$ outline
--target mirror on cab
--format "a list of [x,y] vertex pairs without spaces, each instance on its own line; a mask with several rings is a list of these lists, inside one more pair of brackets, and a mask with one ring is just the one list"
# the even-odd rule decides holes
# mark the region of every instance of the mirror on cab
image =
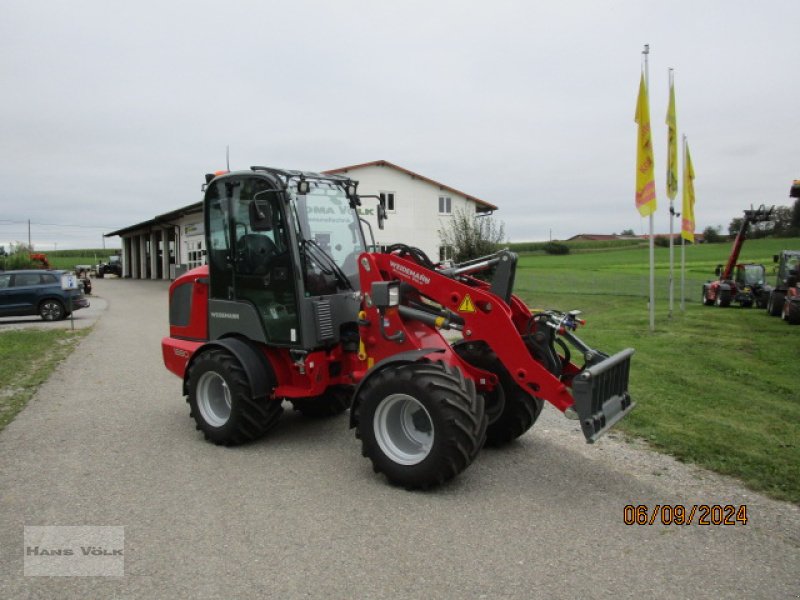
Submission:
[[250,226],[252,231],[269,231],[273,229],[272,207],[269,201],[262,199],[253,199],[249,205],[249,214]]

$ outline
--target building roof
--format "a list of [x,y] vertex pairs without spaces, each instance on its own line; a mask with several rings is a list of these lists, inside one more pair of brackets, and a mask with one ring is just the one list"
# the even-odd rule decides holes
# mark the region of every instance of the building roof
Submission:
[[105,234],[104,237],[111,237],[138,230],[151,228],[162,225],[172,225],[172,221],[185,215],[198,212],[202,212],[202,201],[200,201],[157,216],[152,219],[145,221]]
[[479,205],[477,210],[484,212],[498,210],[498,207],[486,201],[452,187],[399,166],[385,160],[379,160],[370,162],[359,164],[323,171],[323,174],[336,174],[345,173],[355,170],[374,166],[381,167],[389,167],[408,175],[413,178],[421,180],[445,190],[461,195]]

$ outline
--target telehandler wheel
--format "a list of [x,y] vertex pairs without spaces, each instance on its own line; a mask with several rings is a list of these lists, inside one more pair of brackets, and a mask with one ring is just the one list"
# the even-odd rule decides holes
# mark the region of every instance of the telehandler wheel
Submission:
[[311,418],[326,418],[335,416],[342,413],[350,407],[354,389],[350,386],[338,385],[329,387],[322,395],[316,397],[292,399],[291,401],[294,409],[300,412],[303,416]]
[[773,291],[769,296],[767,307],[767,311],[770,316],[780,316],[781,314],[785,298],[785,295],[781,293]]
[[713,305],[714,301],[708,298],[708,290],[707,286],[703,286],[702,296],[702,300],[701,301],[704,305],[709,306]]
[[485,344],[473,343],[458,343],[453,346],[454,351],[469,364],[498,375],[499,385],[490,395],[485,396],[487,414],[489,418],[486,440],[486,446],[499,447],[505,445],[522,435],[532,427],[540,415],[544,401],[529,394],[519,387],[494,353]]
[[730,306],[731,300],[731,292],[728,290],[718,290],[718,292],[715,301],[715,305],[718,307],[726,307]]
[[370,459],[376,472],[384,473],[390,482],[411,489],[423,489],[442,484],[468,467],[477,455],[483,445],[486,431],[483,397],[477,394],[473,382],[465,377],[459,369],[439,361],[390,365],[371,376],[358,393],[358,435],[362,442],[362,454]]
[[218,445],[232,446],[248,442],[259,438],[276,424],[283,411],[280,401],[272,400],[266,396],[254,399],[244,370],[236,357],[224,350],[212,349],[207,351],[192,364],[189,374],[189,394],[187,400],[190,406],[190,415],[195,419],[198,430],[202,431],[206,439]]
[[790,324],[795,325],[800,324],[800,307],[789,301],[785,301],[782,309],[781,314],[782,319],[786,321]]

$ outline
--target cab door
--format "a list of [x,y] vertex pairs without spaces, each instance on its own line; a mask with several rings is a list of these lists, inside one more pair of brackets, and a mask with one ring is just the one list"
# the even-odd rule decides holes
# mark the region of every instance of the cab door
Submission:
[[[270,181],[259,176],[223,177],[207,190],[207,239],[210,275],[210,307],[219,306],[220,310],[211,310],[209,325],[212,333],[226,329],[243,333],[251,339],[258,339],[253,329],[259,327],[266,343],[277,345],[297,345],[300,341],[296,277],[282,192]],[[268,203],[270,222],[267,230],[254,230],[250,217],[251,205],[255,200]],[[232,321],[229,323],[214,323],[214,318]]]

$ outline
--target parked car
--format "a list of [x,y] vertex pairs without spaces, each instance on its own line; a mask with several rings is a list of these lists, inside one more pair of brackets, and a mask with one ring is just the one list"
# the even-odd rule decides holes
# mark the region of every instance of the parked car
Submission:
[[89,307],[90,303],[81,289],[63,290],[61,283],[63,271],[47,270],[19,270],[0,273],[0,316],[14,316],[39,315],[43,320],[50,321],[60,320],[70,315],[69,311]]

